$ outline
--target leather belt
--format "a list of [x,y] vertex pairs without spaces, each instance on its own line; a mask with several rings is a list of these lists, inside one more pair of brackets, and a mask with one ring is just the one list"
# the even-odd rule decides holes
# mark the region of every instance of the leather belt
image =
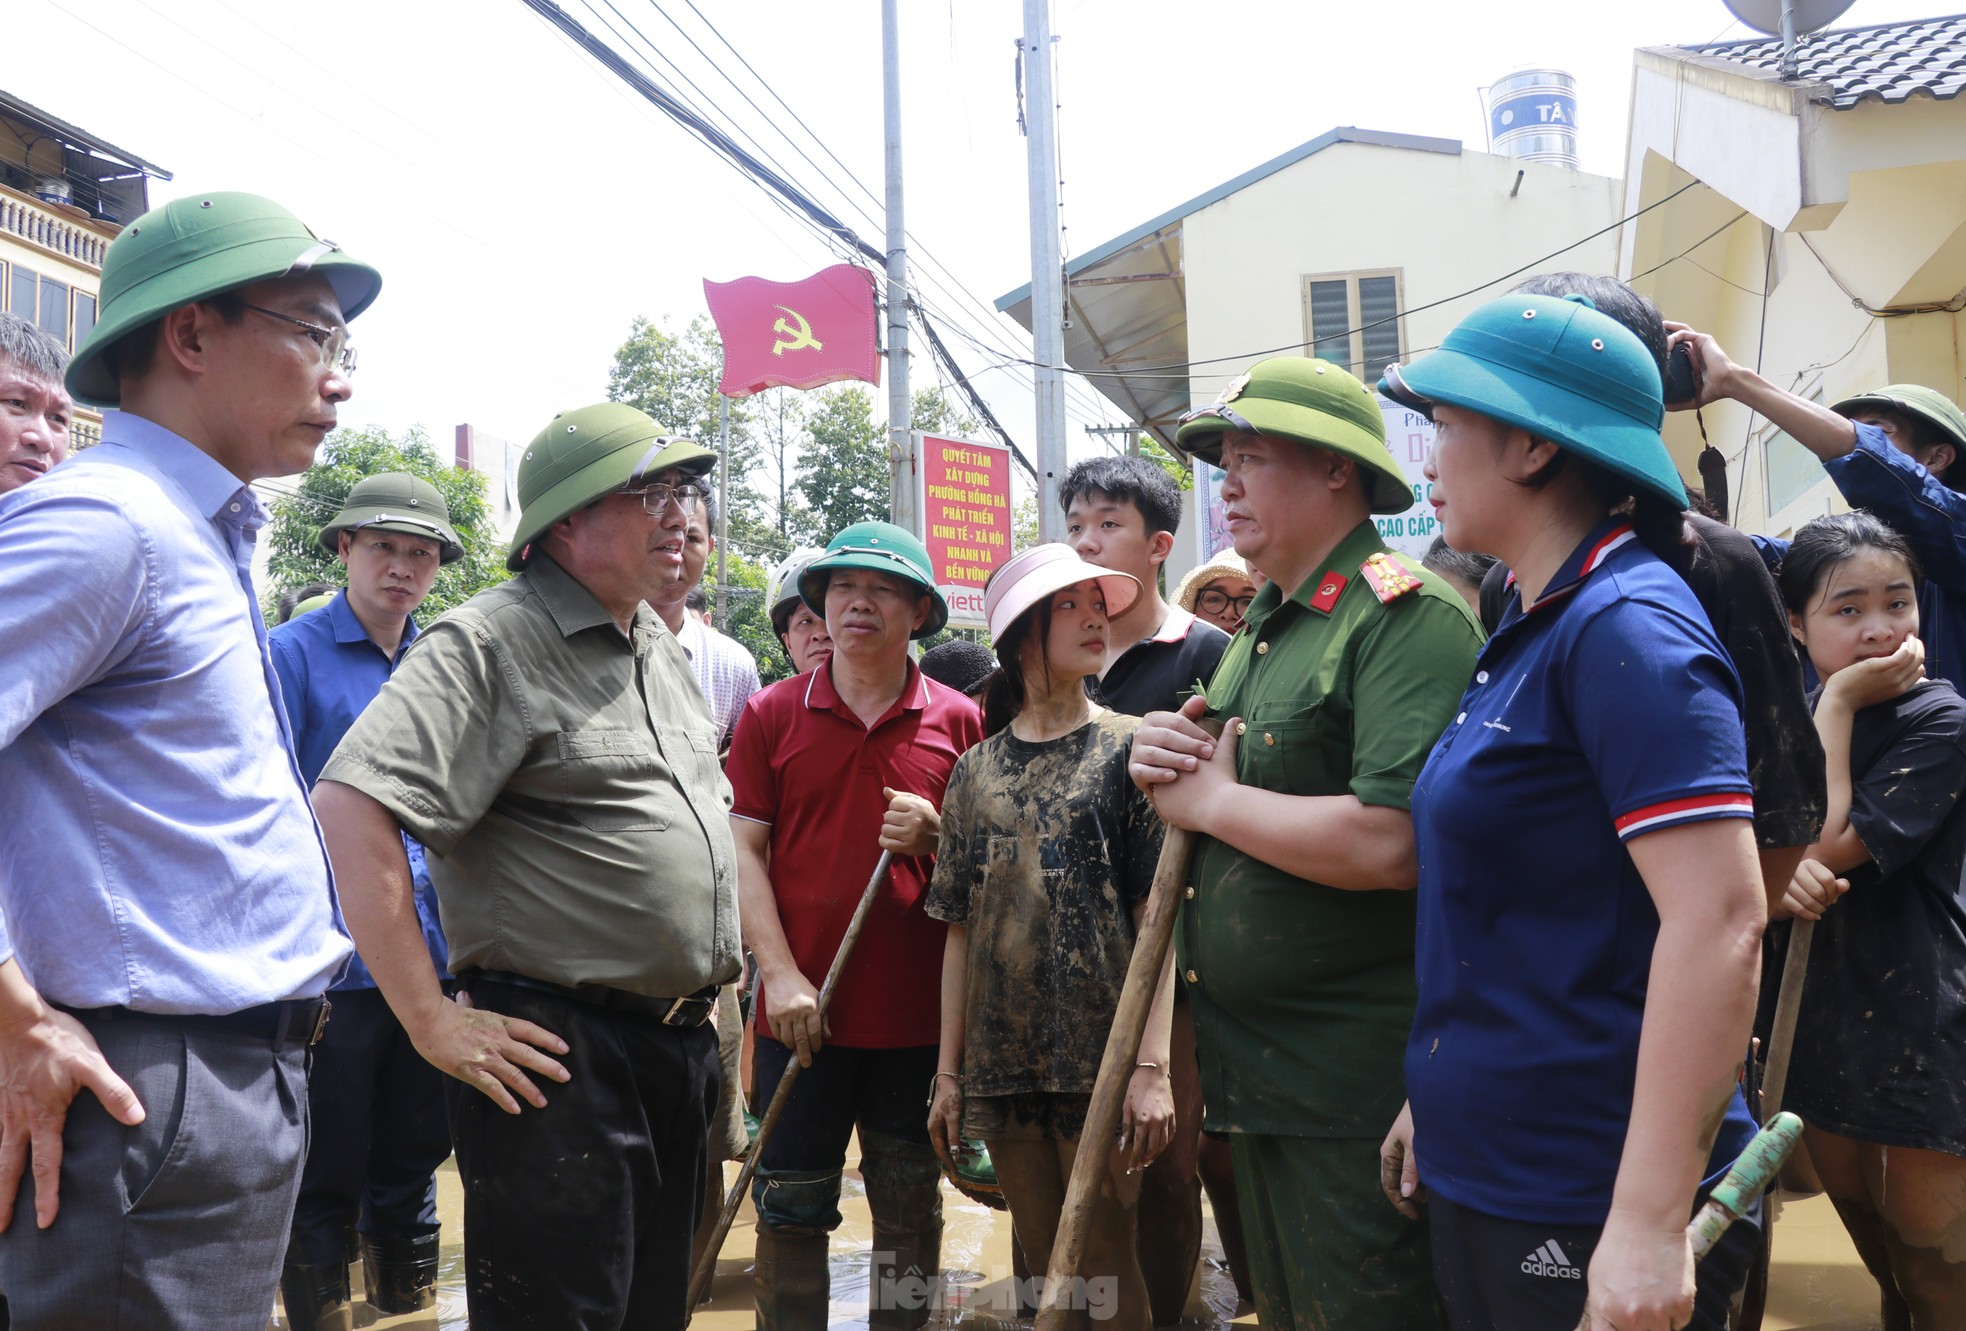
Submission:
[[217,1030],[245,1034],[269,1041],[275,1047],[310,1046],[321,1040],[330,1019],[331,1005],[325,997],[276,1001],[225,1014],[182,1014],[142,1012],[121,1006],[79,1008],[52,1002],[51,1006],[83,1020],[113,1021],[139,1019],[180,1024],[191,1029]]
[[515,973],[473,967],[460,976],[460,986],[468,991],[478,984],[486,983],[537,992],[630,1016],[652,1019],[668,1026],[686,1028],[701,1026],[710,1018],[717,996],[717,985],[707,986],[690,995],[679,997],[653,997],[603,985],[566,986]]

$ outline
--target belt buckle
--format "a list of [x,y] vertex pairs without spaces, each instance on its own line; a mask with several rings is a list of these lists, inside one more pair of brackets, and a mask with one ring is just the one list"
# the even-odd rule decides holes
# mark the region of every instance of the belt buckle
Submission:
[[323,997],[320,1002],[307,1043],[310,1047],[320,1042],[324,1035],[329,1022],[332,1008],[331,1002]]
[[679,1026],[683,1024],[681,1019],[685,1005],[692,1001],[691,996],[682,996],[673,1000],[669,1008],[660,1019],[662,1024],[669,1026]]

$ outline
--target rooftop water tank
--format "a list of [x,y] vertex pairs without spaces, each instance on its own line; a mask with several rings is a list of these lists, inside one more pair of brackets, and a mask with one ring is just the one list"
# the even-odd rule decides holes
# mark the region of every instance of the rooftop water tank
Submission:
[[1576,134],[1576,81],[1568,72],[1545,68],[1533,68],[1513,72],[1490,87],[1487,96],[1490,151],[1498,154],[1527,161],[1553,164],[1574,170],[1579,169]]

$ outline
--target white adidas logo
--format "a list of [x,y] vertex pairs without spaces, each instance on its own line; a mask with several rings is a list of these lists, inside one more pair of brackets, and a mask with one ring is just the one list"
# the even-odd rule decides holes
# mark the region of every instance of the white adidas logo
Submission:
[[1572,1264],[1557,1242],[1553,1239],[1546,1242],[1522,1261],[1520,1268],[1523,1272],[1534,1275],[1570,1279],[1583,1279],[1585,1274],[1584,1270]]

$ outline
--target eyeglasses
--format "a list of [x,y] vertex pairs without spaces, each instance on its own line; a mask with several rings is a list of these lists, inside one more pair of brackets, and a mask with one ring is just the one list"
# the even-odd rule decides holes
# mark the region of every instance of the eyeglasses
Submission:
[[1218,589],[1211,588],[1201,591],[1197,599],[1197,608],[1207,615],[1219,615],[1232,607],[1238,617],[1244,616],[1255,598],[1255,593],[1233,597]]
[[1259,433],[1253,425],[1225,404],[1216,403],[1193,409],[1178,417],[1177,426],[1185,425],[1195,420],[1210,417],[1220,418],[1235,430],[1254,434]]
[[356,368],[356,351],[351,343],[348,329],[344,326],[331,328],[232,297],[222,297],[213,303],[231,304],[299,327],[320,352],[322,365],[336,367],[343,376],[352,376]]
[[618,492],[625,495],[641,497],[645,514],[658,518],[671,502],[676,503],[685,515],[694,514],[707,495],[707,491],[698,485],[687,483],[676,485],[665,483],[654,483],[638,488],[628,488]]

